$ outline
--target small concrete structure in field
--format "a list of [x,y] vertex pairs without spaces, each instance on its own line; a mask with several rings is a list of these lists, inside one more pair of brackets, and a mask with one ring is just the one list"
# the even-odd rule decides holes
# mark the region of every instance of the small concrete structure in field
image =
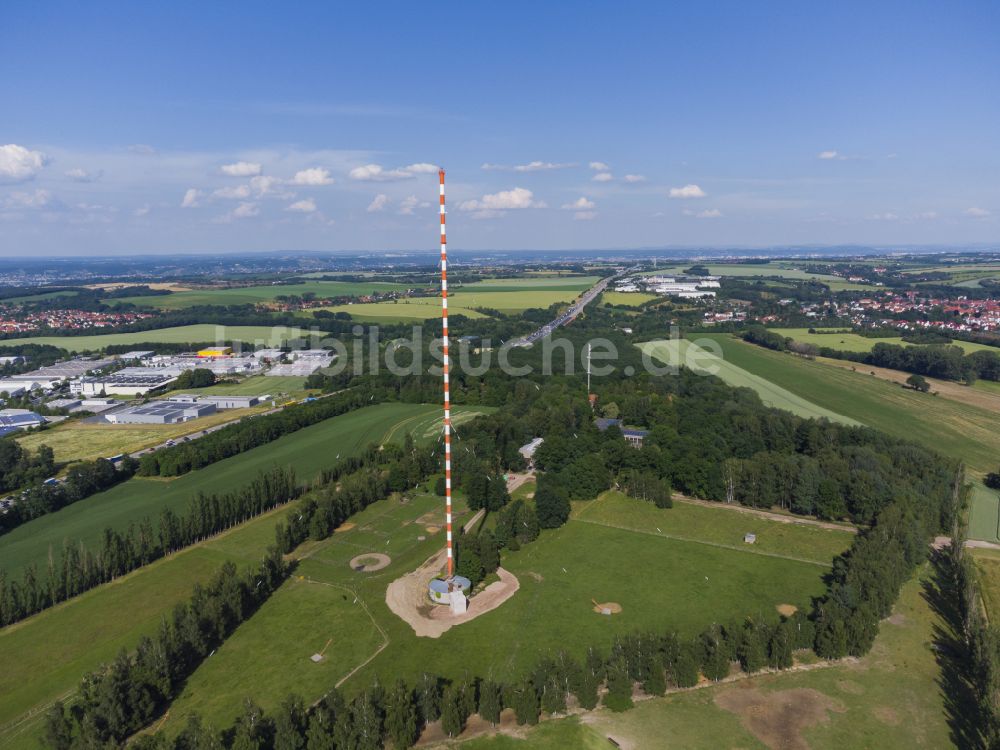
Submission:
[[756,541],[756,534],[748,532],[744,536],[744,542],[747,544],[754,544]]
[[467,610],[467,593],[471,588],[471,581],[463,576],[456,575],[448,579],[435,578],[428,583],[428,593],[432,603],[450,606],[453,614],[464,614]]

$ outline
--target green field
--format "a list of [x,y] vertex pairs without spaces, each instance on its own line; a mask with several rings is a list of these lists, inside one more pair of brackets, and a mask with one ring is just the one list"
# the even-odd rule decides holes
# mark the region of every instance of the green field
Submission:
[[979,580],[983,601],[987,616],[994,626],[1000,619],[1000,551],[989,549],[967,549],[967,553],[971,553],[979,575]]
[[244,395],[248,396],[275,395],[282,393],[296,395],[304,393],[306,377],[296,376],[270,376],[259,375],[248,377],[238,382],[225,382],[195,390],[197,394],[214,395]]
[[623,305],[637,307],[643,304],[657,299],[658,295],[638,292],[615,292],[611,291],[602,293],[602,303],[609,305]]
[[0,720],[0,747],[34,750],[39,746],[43,710],[55,700],[71,698],[84,674],[111,660],[122,648],[134,648],[141,634],[152,635],[175,604],[189,599],[194,585],[208,580],[227,559],[241,565],[254,563],[274,541],[274,528],[286,511],[278,509],[212,539],[144,567],[105,586],[101,586],[0,632]]
[[[951,399],[928,396],[869,375],[748,344],[725,334],[703,335],[719,343],[728,362],[816,404],[898,437],[913,440],[944,454],[964,461],[974,476],[996,470],[997,458],[1000,454],[1000,434],[996,429],[996,413]],[[996,528],[989,534],[990,518],[996,521],[997,499],[987,493],[974,495],[972,503],[980,508],[973,509],[971,533],[974,537],[998,542]]]
[[407,291],[408,285],[382,282],[351,282],[313,281],[300,284],[265,285],[223,289],[203,289],[171,293],[167,295],[145,296],[119,298],[117,302],[162,309],[181,309],[205,305],[240,305],[273,302],[277,296],[301,296],[310,292],[320,298],[368,295],[378,293]]
[[[728,685],[705,684],[698,688],[640,702],[623,714],[600,709],[581,722],[579,717],[562,718],[519,730],[516,737],[503,736],[478,738],[457,744],[443,743],[432,747],[459,747],[463,750],[560,750],[571,747],[587,750],[612,747],[607,738],[613,738],[621,748],[677,750],[714,750],[718,748],[842,750],[846,748],[936,749],[955,746],[940,685],[941,673],[930,645],[943,622],[926,603],[921,580],[915,579],[905,585],[892,620],[884,621],[872,652],[857,663],[824,664],[810,671],[758,676]],[[742,714],[722,707],[731,699],[751,695],[761,703],[748,702]]]
[[[832,530],[812,525],[789,523],[765,518],[724,506],[714,507],[679,501],[668,511],[661,510],[651,503],[635,501],[618,492],[608,491],[595,500],[575,504],[573,518],[579,521],[623,528],[670,538],[701,541],[746,553],[785,557],[828,565],[854,541],[854,534],[848,530]],[[747,532],[756,533],[756,542],[750,546],[742,540]]]
[[77,290],[62,290],[64,291],[42,292],[35,294],[28,294],[23,296],[7,298],[2,301],[6,304],[15,304],[29,302],[46,301],[56,299],[79,296]]
[[970,499],[969,532],[969,538],[1000,542],[1000,493],[987,487],[980,481],[975,481],[972,486],[972,495]]
[[112,345],[130,345],[142,343],[228,343],[235,341],[259,344],[266,346],[276,346],[289,339],[309,335],[305,330],[280,326],[219,326],[211,324],[197,324],[129,333],[113,333],[82,336],[38,336],[4,340],[4,346],[15,346],[25,344],[39,344],[56,346],[72,352],[93,351]]
[[[363,322],[383,323],[402,322],[418,322],[441,317],[441,298],[411,298],[390,302],[365,303],[331,306],[318,309],[333,312],[346,312],[355,320]],[[449,302],[449,315],[454,316],[461,315],[474,319],[487,317],[483,313]],[[303,311],[303,315],[311,315],[315,310]]]
[[[823,332],[824,329],[815,329],[817,333],[809,333],[809,328],[772,328],[771,331],[779,335],[790,338],[798,342],[810,344],[820,347],[826,347],[842,351],[857,352],[868,352],[878,343],[884,343],[905,346],[913,346],[899,337],[884,337],[876,338],[866,337],[850,332],[832,332],[836,329],[827,329],[831,332]],[[953,340],[952,344],[961,348],[967,353],[983,350],[991,351],[1000,353],[1000,349],[987,345],[959,340]]]
[[[373,442],[399,439],[409,430],[422,439],[430,438],[441,421],[440,406],[390,403],[357,410],[303,429],[267,444],[172,480],[136,478],[23,525],[0,537],[0,568],[18,577],[25,566],[35,564],[40,571],[45,569],[50,547],[58,554],[65,538],[72,541],[82,540],[92,551],[107,526],[124,532],[129,523],[147,516],[155,523],[161,510],[168,506],[181,513],[196,492],[224,492],[240,486],[258,472],[276,466],[293,467],[300,479],[310,479],[334,462],[337,455],[354,452]],[[488,410],[482,407],[472,409],[457,407],[454,414],[459,421]]]
[[687,366],[696,371],[707,371],[735,387],[746,387],[754,389],[766,405],[785,410],[806,418],[825,418],[847,424],[857,424],[855,420],[820,405],[734,364],[727,355],[720,358],[685,339],[675,340],[663,340],[646,342],[639,345],[643,352],[663,364],[675,363]]
[[[602,523],[605,511],[594,507],[589,520],[573,520],[516,553],[506,554],[503,566],[519,577],[521,590],[501,607],[434,639],[416,638],[411,628],[387,609],[384,601],[386,585],[436,552],[444,541],[440,532],[430,535],[424,526],[443,520],[440,498],[420,494],[404,504],[385,499],[351,519],[358,525],[308,549],[296,572],[306,580],[285,585],[302,596],[277,598],[267,615],[247,621],[195,675],[171,711],[167,729],[180,729],[190,711],[197,708],[213,725],[224,726],[239,712],[242,698],[250,697],[271,708],[291,689],[311,702],[332,685],[315,679],[318,667],[307,658],[333,636],[332,654],[338,644],[351,643],[347,651],[360,664],[357,653],[373,654],[373,626],[358,609],[362,601],[386,636],[387,646],[344,684],[350,694],[377,677],[385,685],[401,676],[411,680],[428,668],[450,677],[468,673],[508,678],[523,673],[544,653],[566,648],[578,654],[589,644],[606,646],[615,633],[674,628],[691,636],[712,621],[725,621],[752,613],[776,620],[776,605],[788,603],[804,608],[820,590],[830,557],[851,542],[847,532],[816,533],[816,529],[764,521],[764,534],[781,534],[785,544],[815,561],[782,559],[763,547],[727,549],[716,542],[738,515],[725,509],[687,507],[665,510],[610,494],[601,500],[612,514],[616,508],[636,512],[622,514],[637,530],[616,528]],[[378,573],[362,574],[349,569],[348,560],[367,551],[385,551],[393,562]],[[335,635],[323,618],[309,617],[317,605],[307,599],[311,591],[329,605],[332,623],[353,612]],[[593,613],[591,599],[621,602],[625,611],[611,619]],[[640,526],[647,522],[671,529],[690,541],[654,536]],[[652,585],[638,586],[621,583],[638,569]],[[337,655],[329,669],[344,676],[351,666]],[[255,674],[234,690],[233,674]],[[329,598],[328,586],[347,592],[347,599]],[[365,645],[355,649],[355,638]]]

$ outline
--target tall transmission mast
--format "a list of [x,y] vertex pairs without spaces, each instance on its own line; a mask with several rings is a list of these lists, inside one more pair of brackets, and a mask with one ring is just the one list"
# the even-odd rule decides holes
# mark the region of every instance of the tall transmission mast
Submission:
[[440,222],[442,325],[444,421],[446,528],[447,560],[447,578],[452,578],[454,574],[452,515],[450,396],[449,389],[449,346],[447,296],[447,255],[446,232],[445,181],[445,172],[442,167],[439,171],[439,202]]

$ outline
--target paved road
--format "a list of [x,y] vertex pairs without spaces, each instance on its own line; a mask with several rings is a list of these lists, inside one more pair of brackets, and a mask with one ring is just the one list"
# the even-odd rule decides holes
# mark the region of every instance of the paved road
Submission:
[[635,269],[629,269],[602,280],[588,290],[579,298],[564,312],[558,317],[527,336],[520,339],[513,343],[513,346],[526,347],[549,335],[559,327],[571,322],[582,312],[584,308],[606,289],[611,282],[631,272]]

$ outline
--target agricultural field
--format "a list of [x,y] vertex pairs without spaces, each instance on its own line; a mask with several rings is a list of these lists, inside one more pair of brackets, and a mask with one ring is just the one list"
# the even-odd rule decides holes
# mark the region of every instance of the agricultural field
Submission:
[[987,615],[991,622],[996,622],[1000,617],[1000,551],[993,549],[979,549],[971,548],[966,551],[972,554],[979,576],[979,580]]
[[946,707],[940,686],[941,672],[930,645],[945,625],[923,597],[930,578],[926,566],[921,575],[905,585],[892,617],[883,622],[872,653],[857,662],[811,665],[801,672],[756,676],[727,684],[702,683],[699,687],[640,702],[628,712],[616,713],[603,709],[585,716],[546,721],[533,728],[519,728],[515,736],[476,737],[462,742],[433,745],[436,750],[454,746],[463,750],[553,750],[569,747],[596,750],[611,747],[608,737],[624,748],[661,748],[671,750],[730,748],[785,748],[827,750],[858,747],[909,750],[913,748],[932,749],[955,746],[949,707],[961,702],[960,696]]
[[[718,357],[691,341],[681,339],[652,341],[639,344],[642,351],[659,363],[685,365],[697,371],[707,371],[735,387],[746,387],[754,389],[766,405],[785,410],[806,418],[825,418],[847,424],[857,424],[856,420],[826,408],[733,363],[728,356]],[[704,337],[711,341],[715,338]]]
[[[913,346],[899,337],[869,338],[849,331],[841,332],[836,329],[815,329],[816,333],[810,333],[808,328],[774,328],[769,330],[779,335],[790,338],[798,342],[811,344],[817,347],[826,347],[842,351],[857,352],[868,352],[878,343],[884,343],[905,346]],[[959,340],[953,340],[952,345],[960,347],[967,353],[984,350],[1000,353],[1000,349],[988,345]]]
[[[441,314],[441,300],[437,297],[424,297],[402,299],[392,302],[363,303],[332,306],[305,311],[301,314],[309,316],[318,309],[336,313],[343,312],[349,314],[353,320],[361,322],[383,323],[418,322],[439,318]],[[462,315],[472,319],[488,317],[480,312],[453,303],[449,294],[449,315],[454,316]]]
[[[278,465],[294,468],[300,479],[311,479],[334,461],[337,455],[358,451],[370,443],[398,440],[408,431],[421,440],[433,439],[441,420],[440,406],[388,403],[354,411],[303,429],[267,444],[174,479],[154,478],[136,478],[23,525],[0,537],[0,569],[18,577],[25,566],[35,564],[40,571],[45,569],[50,547],[58,553],[64,540],[81,541],[93,549],[106,527],[124,531],[129,523],[147,516],[155,523],[161,510],[169,506],[180,512],[197,492],[223,492],[239,486],[259,472]],[[456,424],[489,410],[485,407],[455,407]]]
[[624,305],[637,307],[643,304],[657,299],[658,295],[639,292],[619,292],[609,291],[602,294],[602,302],[607,305]]
[[282,326],[220,326],[212,324],[195,324],[191,325],[126,333],[112,333],[81,336],[36,336],[4,340],[4,346],[16,346],[26,344],[52,345],[73,352],[97,351],[112,345],[123,345],[167,343],[230,343],[235,341],[278,347],[282,342],[302,336],[308,336],[308,331]]
[[236,288],[202,289],[172,293],[168,295],[128,297],[120,298],[116,302],[160,309],[184,309],[197,306],[260,304],[271,302],[280,296],[301,296],[310,292],[320,298],[367,295],[371,294],[406,291],[408,285],[373,281],[362,282],[312,281],[300,284],[274,284]]
[[79,420],[68,420],[41,431],[28,433],[15,438],[23,448],[35,450],[43,444],[52,448],[57,462],[64,463],[110,457],[125,453],[130,453],[161,444],[167,440],[174,439],[249,415],[258,414],[271,408],[268,404],[246,409],[225,410],[188,422],[173,424],[130,424],[90,423]]
[[719,276],[743,278],[772,277],[799,281],[812,280],[823,282],[847,282],[844,278],[837,276],[812,272],[801,268],[802,263],[791,263],[787,262],[760,264],[734,264],[696,263],[692,261],[685,264],[661,267],[643,274],[648,275],[680,274],[694,265],[705,265],[709,270],[710,274]]
[[[604,524],[596,508],[593,520],[574,519],[517,552],[505,554],[503,566],[519,578],[521,590],[498,609],[444,633],[439,639],[420,638],[384,604],[387,584],[429,558],[443,545],[441,499],[420,493],[405,503],[381,500],[351,520],[355,525],[303,550],[294,581],[284,587],[312,592],[328,586],[346,592],[347,600],[334,598],[331,618],[338,623],[342,606],[351,607],[357,616],[335,636],[323,621],[310,633],[299,633],[291,623],[302,620],[305,603],[285,596],[266,618],[252,617],[196,672],[183,696],[172,708],[166,727],[178,731],[190,709],[198,706],[217,727],[227,724],[239,711],[242,698],[249,697],[273,708],[288,690],[296,690],[309,703],[331,685],[311,687],[318,666],[308,659],[333,636],[327,655],[334,655],[336,645],[382,630],[381,651],[372,647],[363,667],[348,678],[341,689],[350,694],[377,679],[388,685],[399,675],[412,680],[432,664],[434,671],[453,676],[468,673],[510,678],[529,668],[540,654],[564,648],[579,654],[590,644],[606,646],[616,633],[673,628],[690,637],[713,620],[724,621],[750,614],[776,619],[779,603],[805,607],[823,589],[822,576],[830,568],[826,553],[841,550],[852,539],[847,532],[832,532],[821,550],[810,549],[815,541],[815,529],[772,522],[794,550],[804,551],[811,559],[789,560],[761,550],[729,549],[715,542],[720,533],[705,514],[716,514],[724,529],[734,513],[725,509],[661,510],[648,505],[637,510],[687,541]],[[393,559],[388,567],[374,573],[358,573],[349,567],[348,560],[367,551],[383,551]],[[593,612],[592,599],[622,603],[623,612],[609,619]],[[241,689],[233,689],[232,674],[258,669],[249,662],[269,664]],[[639,571],[653,586],[631,587],[621,583]],[[348,665],[338,660],[333,666],[334,674],[349,675]],[[366,606],[375,626],[360,616],[360,605]],[[601,502],[643,503],[612,497]],[[460,507],[459,522],[468,514]],[[316,594],[328,600],[328,591]]]
[[[986,487],[981,481],[975,480],[972,485],[972,494],[970,500],[969,529],[969,536],[974,539],[1000,542],[1000,493]],[[997,616],[1000,617],[1000,609]]]
[[[717,342],[722,348],[726,361],[816,404],[898,437],[916,441],[944,454],[964,461],[974,478],[995,470],[1000,449],[1000,436],[996,429],[996,412],[969,404],[920,393],[863,373],[754,346],[725,334],[711,334],[702,337]],[[996,519],[997,500],[994,493],[985,490],[973,496],[972,527],[969,532],[975,537],[998,542],[996,528],[988,534],[986,518]]]
[[34,294],[27,294],[22,296],[7,298],[2,301],[6,304],[16,304],[28,302],[32,302],[47,301],[55,299],[69,298],[78,296],[78,292],[74,290],[61,290],[63,291],[46,292],[42,292]]

